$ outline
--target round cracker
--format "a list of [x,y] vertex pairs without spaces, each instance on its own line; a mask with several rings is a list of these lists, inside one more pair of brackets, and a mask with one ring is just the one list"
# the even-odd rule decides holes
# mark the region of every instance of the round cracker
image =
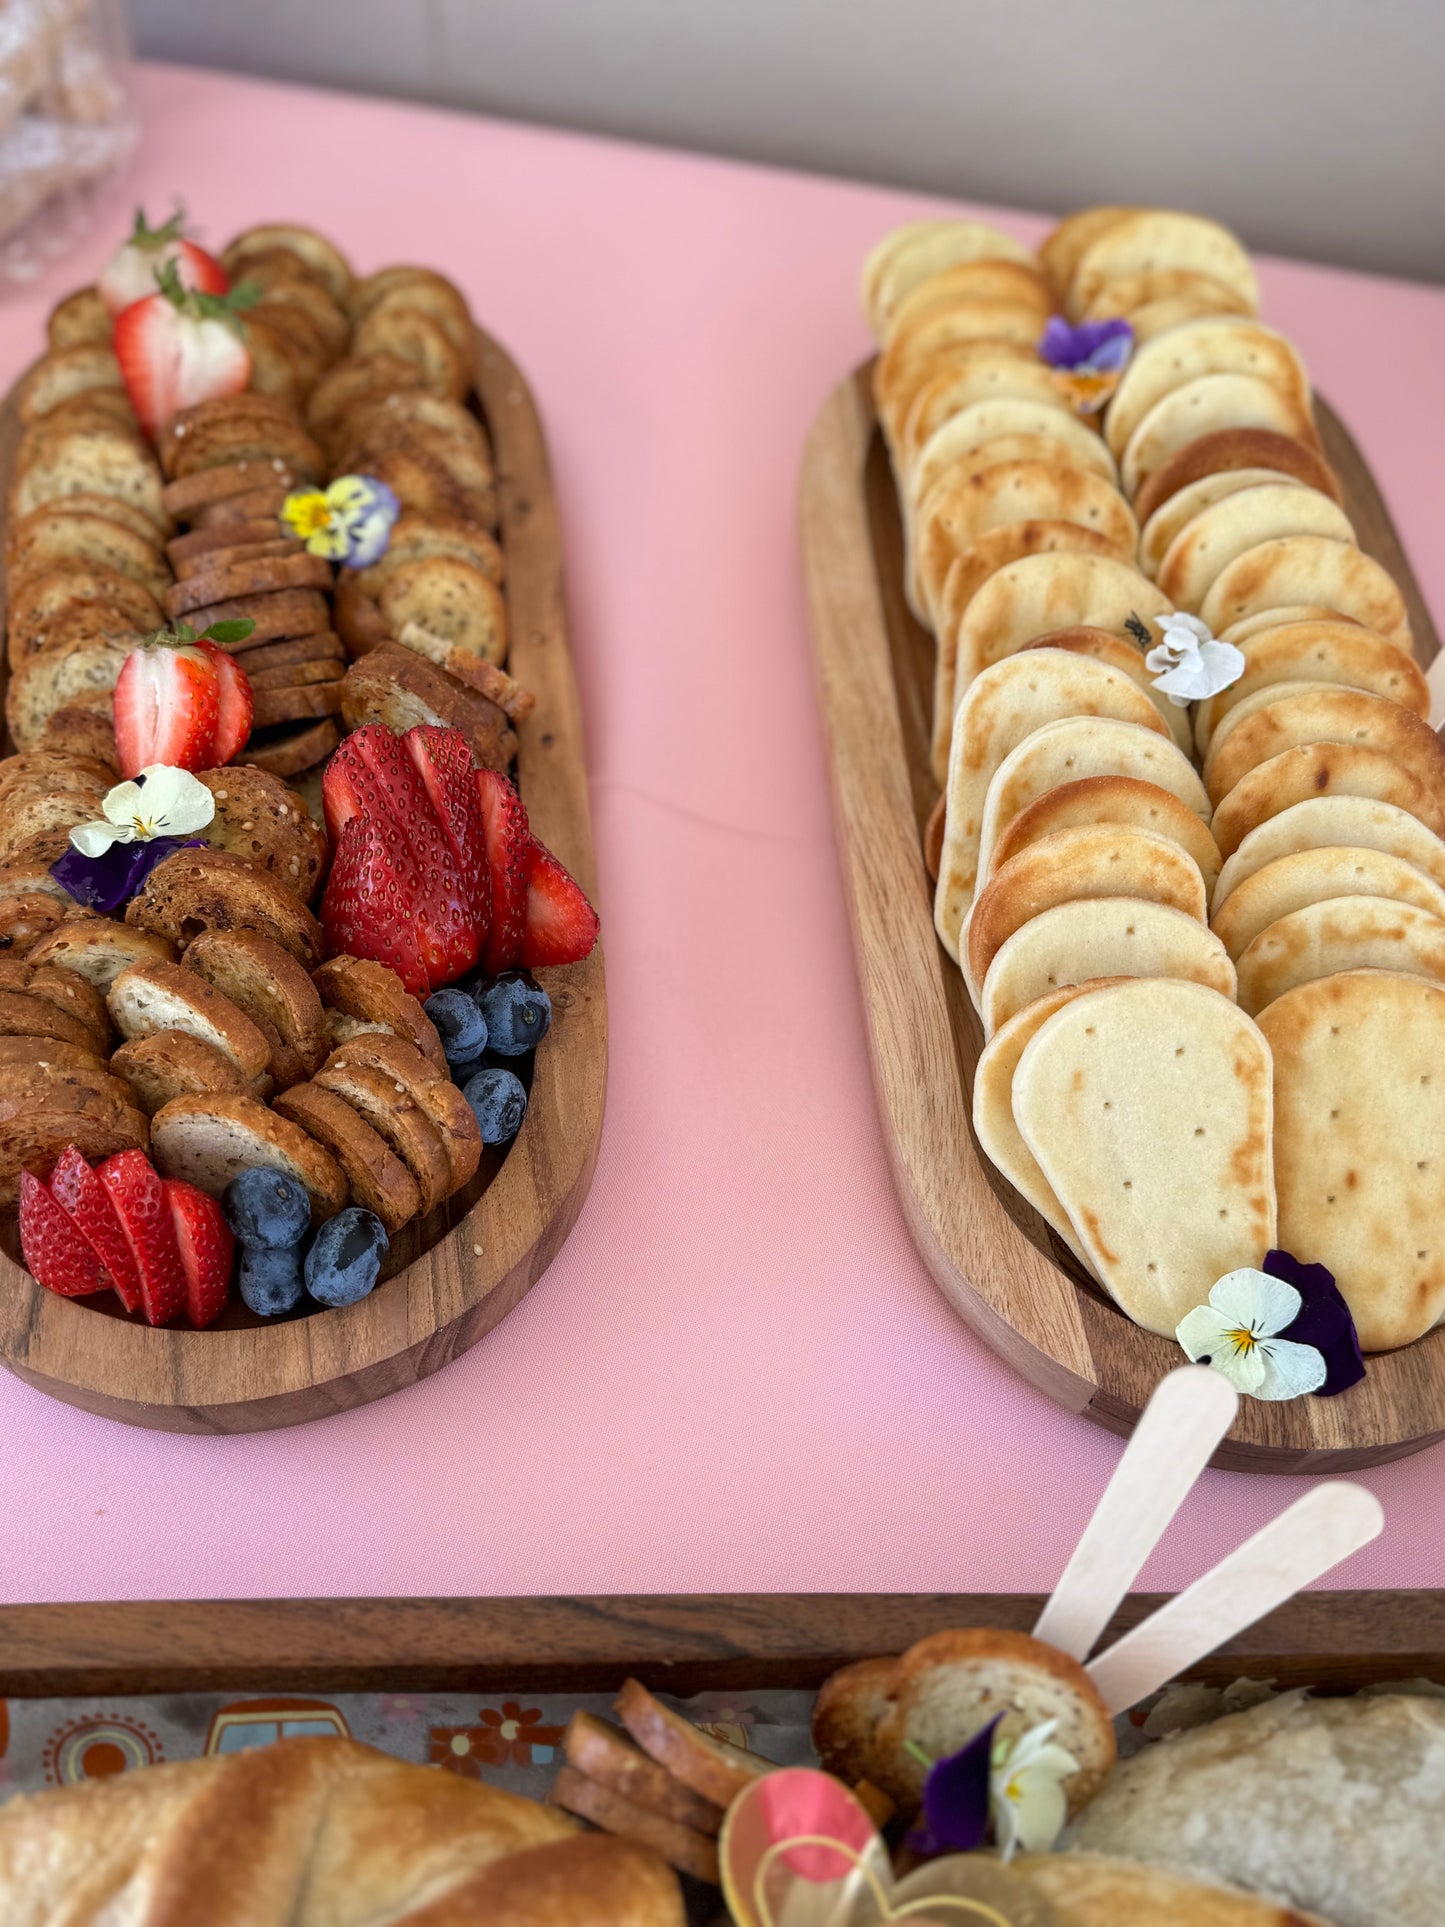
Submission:
[[1258,305],[1258,283],[1248,254],[1236,237],[1221,225],[1201,216],[1173,211],[1144,209],[1107,224],[1079,257],[1068,287],[1067,309],[1072,317],[1082,314],[1104,285],[1130,275],[1165,268],[1188,269],[1224,283],[1256,311]]
[[1059,298],[1066,295],[1078,264],[1084,253],[1102,233],[1125,217],[1140,212],[1136,207],[1124,205],[1102,205],[1083,209],[1065,218],[1046,237],[1039,247],[1039,259]]
[[1005,437],[1028,435],[1065,445],[1069,451],[1068,465],[1084,467],[1117,486],[1119,472],[1103,439],[1070,411],[1056,394],[1052,400],[1031,400],[1018,397],[995,397],[969,404],[950,415],[921,447],[906,472],[907,493],[912,501],[920,502],[940,475],[952,464]]
[[1306,486],[1294,477],[1263,467],[1228,471],[1204,476],[1187,486],[1160,506],[1141,529],[1139,548],[1139,567],[1154,580],[1167,549],[1181,530],[1199,514],[1231,494],[1259,485]]
[[1399,588],[1381,564],[1351,544],[1319,536],[1291,536],[1264,542],[1236,557],[1213,583],[1199,614],[1215,635],[1259,611],[1293,605],[1312,604],[1336,609],[1382,635],[1401,638],[1402,647],[1408,648],[1408,614]]
[[960,347],[983,343],[1014,346],[1033,358],[1040,332],[1037,315],[1030,309],[999,303],[974,302],[957,305],[940,314],[927,317],[893,339],[877,361],[874,378],[875,393],[889,433],[896,437],[919,386],[934,373],[941,357]]
[[1236,683],[1195,706],[1195,742],[1201,753],[1208,750],[1212,734],[1239,703],[1262,689],[1285,682],[1319,682],[1357,688],[1388,698],[1428,720],[1431,694],[1423,672],[1396,644],[1354,623],[1321,620],[1286,624],[1261,630],[1237,643],[1247,665]]
[[1260,611],[1233,624],[1221,632],[1219,639],[1240,646],[1255,636],[1287,625],[1321,622],[1364,628],[1354,618],[1320,604],[1293,604]]
[[1147,579],[1125,563],[1106,557],[1063,552],[1023,558],[994,573],[968,605],[958,631],[956,679],[961,690],[985,667],[1013,653],[1032,640],[1062,628],[1088,626],[1126,634],[1130,621],[1145,622],[1169,614],[1171,605]]
[[1213,892],[1221,871],[1221,859],[1211,831],[1198,814],[1171,792],[1153,783],[1133,777],[1105,775],[1079,779],[1050,789],[1018,813],[996,841],[990,875],[1038,839],[1078,826],[1107,824],[1126,830],[1142,830],[1167,839],[1183,850],[1199,870],[1207,891]]
[[1058,405],[1062,396],[1053,370],[1044,365],[1031,350],[1008,344],[986,342],[966,345],[948,355],[916,386],[894,452],[900,474],[908,475],[921,448],[954,414],[978,402],[1007,398]]
[[1445,889],[1445,841],[1417,818],[1397,805],[1347,793],[1313,797],[1293,804],[1253,828],[1224,864],[1211,898],[1216,907],[1267,863],[1302,850],[1340,846],[1381,851],[1401,858]]
[[1378,850],[1327,846],[1297,851],[1268,862],[1232,891],[1211,917],[1211,925],[1236,963],[1257,937],[1275,922],[1313,904],[1348,896],[1379,898],[1413,906],[1445,921],[1445,888],[1403,859]]
[[1326,795],[1350,795],[1392,804],[1413,815],[1437,836],[1445,836],[1445,806],[1419,779],[1379,751],[1351,744],[1314,743],[1293,748],[1255,767],[1225,796],[1213,813],[1212,830],[1223,857],[1231,856],[1249,832],[1297,803]]
[[1355,532],[1345,513],[1330,497],[1292,482],[1280,482],[1229,494],[1186,525],[1170,546],[1154,579],[1179,609],[1198,611],[1217,576],[1240,554],[1268,539],[1305,535],[1320,536],[1346,542],[1355,541]]
[[921,283],[959,264],[980,260],[1013,260],[1032,267],[1035,258],[1027,248],[1000,230],[979,222],[955,219],[935,219],[911,223],[892,232],[876,245],[865,260],[862,276],[863,309],[876,336],[881,340],[898,305]]
[[1040,331],[1052,308],[1052,296],[1039,270],[1021,261],[989,258],[957,264],[922,281],[896,305],[887,322],[888,339],[928,316],[958,301],[983,300],[1033,308],[1038,315]]
[[1189,705],[1178,703],[1158,690],[1138,642],[1097,626],[1074,625],[1062,630],[1050,632],[1026,644],[1022,653],[1041,647],[1057,647],[1102,661],[1128,675],[1150,699],[1176,742],[1187,756],[1193,753]]
[[1105,437],[1116,455],[1121,455],[1135,429],[1156,404],[1175,389],[1205,374],[1236,373],[1263,380],[1307,408],[1311,391],[1305,368],[1294,346],[1284,336],[1258,322],[1229,314],[1189,322],[1156,336],[1133,353],[1103,416]]
[[1205,782],[1212,799],[1220,802],[1252,769],[1296,746],[1326,743],[1358,745],[1378,750],[1417,778],[1435,796],[1445,801],[1445,746],[1430,725],[1405,707],[1364,691],[1323,684],[1309,684],[1293,693],[1265,703],[1251,714],[1243,715],[1252,697],[1230,713],[1228,735],[1217,729],[1205,770]]
[[1353,970],[1397,971],[1445,984],[1445,920],[1413,906],[1376,897],[1347,895],[1307,905],[1273,922],[1255,937],[1237,961],[1240,1006],[1253,1016],[1298,985]]
[[1088,303],[1083,319],[1088,320],[1127,318],[1144,309],[1159,307],[1161,303],[1182,301],[1199,305],[1216,314],[1252,317],[1253,309],[1243,296],[1212,276],[1186,269],[1166,268],[1141,272],[1105,283]]
[[[1052,907],[1017,930],[996,954],[980,993],[985,1034],[990,1039],[1008,1019],[1050,990],[1102,976],[1175,979],[1200,984],[1232,1001],[1237,977],[1223,945],[1202,922],[1176,909],[1132,897],[1080,899]],[[1039,1149],[1024,1129],[1036,1156]]]
[[1314,440],[1314,424],[1308,402],[1283,393],[1269,382],[1248,374],[1218,373],[1199,376],[1168,391],[1143,416],[1131,434],[1119,460],[1123,485],[1132,499],[1145,481],[1180,451],[1203,436],[1226,430],[1255,429],[1277,434],[1308,444]]

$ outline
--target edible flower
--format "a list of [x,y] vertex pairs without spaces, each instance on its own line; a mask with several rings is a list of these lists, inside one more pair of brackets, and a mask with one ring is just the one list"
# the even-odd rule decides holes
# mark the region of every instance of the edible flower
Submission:
[[1284,1250],[1270,1249],[1261,1265],[1266,1274],[1290,1284],[1301,1294],[1302,1305],[1297,1317],[1281,1336],[1317,1348],[1325,1359],[1326,1378],[1316,1395],[1333,1397],[1365,1377],[1365,1365],[1352,1313],[1331,1272],[1321,1264],[1303,1263]]
[[1044,1721],[1013,1740],[998,1737],[997,1729],[1005,1714],[1000,1713],[957,1751],[931,1764],[923,1789],[923,1826],[910,1835],[908,1845],[923,1855],[975,1851],[984,1844],[990,1819],[1002,1858],[1007,1862],[1019,1848],[1032,1852],[1048,1851],[1061,1832],[1066,1816],[1065,1781],[1079,1770],[1079,1761],[1054,1739],[1059,1721]]
[[387,548],[392,527],[400,513],[400,503],[391,488],[377,477],[347,474],[331,482],[326,489],[299,490],[285,497],[280,516],[311,553],[358,570],[377,561]]
[[1210,1290],[1208,1304],[1191,1310],[1175,1329],[1178,1341],[1192,1362],[1202,1362],[1221,1372],[1240,1392],[1266,1401],[1282,1401],[1324,1389],[1328,1375],[1325,1357],[1316,1345],[1285,1337],[1302,1312],[1303,1296],[1294,1285],[1263,1270],[1246,1267],[1224,1274]]
[[1112,395],[1133,352],[1135,334],[1128,320],[1117,318],[1071,324],[1063,315],[1050,316],[1037,346],[1041,358],[1055,371],[1055,381],[1079,414],[1097,412]]
[[103,802],[104,819],[78,825],[70,831],[70,848],[51,867],[51,874],[72,897],[103,915],[116,909],[138,890],[151,870],[180,847],[193,847],[200,841],[193,834],[207,826],[215,815],[215,800],[208,788],[188,771],[157,763],[142,770],[139,780],[124,781],[110,789]]
[[1145,654],[1145,665],[1154,675],[1153,686],[1179,707],[1214,696],[1237,681],[1246,668],[1246,658],[1236,646],[1215,639],[1207,625],[1192,615],[1176,612],[1155,619],[1162,640]]

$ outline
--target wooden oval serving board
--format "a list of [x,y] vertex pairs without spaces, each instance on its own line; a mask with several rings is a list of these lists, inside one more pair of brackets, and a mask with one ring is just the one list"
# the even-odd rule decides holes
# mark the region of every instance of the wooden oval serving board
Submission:
[[[870,362],[834,390],[814,424],[803,463],[800,505],[802,544],[841,862],[864,1001],[873,1078],[893,1176],[915,1243],[946,1298],[978,1335],[1051,1399],[1126,1435],[1161,1376],[1183,1361],[1179,1348],[1133,1324],[1086,1275],[1048,1225],[993,1167],[973,1138],[970,1094],[983,1034],[959,971],[936,939],[921,833],[938,795],[929,762],[934,643],[908,610],[902,591],[903,544],[893,477],[873,407]],[[1445,1328],[1397,1352],[1370,1357],[1364,1382],[1335,1398],[1266,1403],[1247,1398],[1214,1463],[1234,1469],[1315,1474],[1359,1469],[1410,1454],[1445,1436]],[[1418,658],[1427,666],[1440,650],[1433,624],[1372,475],[1340,419],[1317,397],[1319,428],[1360,542],[1397,579],[1408,605]]]
[[[357,1406],[415,1383],[479,1341],[519,1302],[558,1254],[590,1189],[601,1132],[606,1081],[607,1029],[603,956],[600,944],[584,963],[543,973],[554,1006],[551,1033],[535,1054],[528,1110],[522,1129],[503,1157],[488,1152],[471,1184],[394,1239],[383,1283],[355,1306],[278,1322],[260,1321],[235,1299],[218,1325],[204,1331],[151,1329],[124,1316],[114,1298],[69,1301],[39,1287],[17,1261],[18,1245],[0,1253],[0,1364],[43,1391],[92,1412],[147,1427],[181,1432],[230,1433],[289,1426]],[[527,383],[503,347],[478,330],[474,397],[492,436],[498,476],[510,636],[510,671],[536,695],[536,709],[519,728],[519,787],[535,830],[596,901],[596,881],[578,694],[567,640],[560,534],[542,426]],[[20,428],[13,389],[0,410],[0,492],[6,492]]]

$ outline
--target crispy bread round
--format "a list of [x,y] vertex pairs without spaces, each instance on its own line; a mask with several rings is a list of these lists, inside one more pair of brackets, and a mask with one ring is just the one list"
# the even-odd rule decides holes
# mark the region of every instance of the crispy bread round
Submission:
[[[903,474],[910,502],[921,502],[942,473],[972,457],[967,466],[975,469],[991,465],[978,459],[980,452],[1006,438],[1027,436],[1067,448],[1069,456],[1059,465],[1085,467],[1117,485],[1117,469],[1104,440],[1065,407],[1061,397],[1038,399],[996,394],[964,405],[946,417],[921,446]],[[1020,459],[1010,454],[998,453],[996,460]]]
[[277,1113],[299,1127],[335,1159],[347,1180],[353,1202],[377,1215],[389,1235],[394,1235],[420,1210],[419,1187],[404,1163],[394,1154],[383,1137],[345,1099],[315,1083],[300,1083],[280,1093],[273,1103]]
[[302,1182],[311,1198],[313,1224],[318,1224],[341,1209],[349,1196],[346,1181],[334,1159],[297,1126],[253,1097],[227,1093],[211,1093],[176,1097],[162,1107],[151,1123],[151,1152],[157,1168],[166,1176],[187,1180],[217,1198],[239,1172],[256,1164],[288,1171]]
[[393,525],[387,547],[376,563],[356,574],[360,588],[369,596],[375,596],[388,577],[400,566],[431,556],[453,556],[467,562],[500,586],[505,577],[505,561],[498,543],[481,528],[453,517],[404,514]]
[[154,961],[129,966],[117,975],[106,994],[106,1005],[118,1031],[128,1040],[163,1030],[181,1029],[214,1045],[230,1057],[249,1083],[270,1069],[271,1044],[261,1027],[238,1005],[199,975],[173,962]]
[[1223,430],[1256,429],[1269,431],[1312,444],[1316,435],[1308,402],[1286,394],[1266,380],[1242,373],[1205,374],[1165,393],[1136,425],[1120,458],[1122,485],[1132,498],[1149,476],[1179,451],[1202,436]]
[[339,954],[313,971],[313,980],[324,1005],[361,1021],[376,1024],[413,1044],[433,1065],[439,1074],[449,1074],[441,1039],[419,1000],[407,991],[398,975],[385,964]]
[[334,365],[318,382],[307,402],[306,424],[314,436],[326,440],[347,410],[365,397],[377,405],[389,394],[426,386],[424,374],[415,364],[395,354],[376,353],[363,356],[352,355]]
[[1445,802],[1445,745],[1426,721],[1402,705],[1365,691],[1314,683],[1299,693],[1285,694],[1246,715],[1250,697],[1238,705],[1215,733],[1205,768],[1206,787],[1216,804],[1255,766],[1298,745],[1327,742],[1358,744],[1389,755]]
[[430,633],[487,662],[502,664],[507,654],[506,602],[495,583],[468,562],[454,556],[430,555],[398,566],[383,582],[380,597],[381,614],[393,635],[399,635],[409,622],[417,622]]
[[319,925],[295,894],[247,858],[223,851],[180,849],[155,867],[127,907],[126,923],[161,934],[182,948],[205,930],[254,930],[273,939],[311,970],[321,957],[322,939]]
[[85,1113],[30,1109],[7,1122],[0,1134],[0,1206],[14,1206],[18,1196],[20,1169],[49,1170],[67,1146],[73,1146],[93,1165],[125,1149],[146,1148],[148,1140],[147,1120],[142,1112],[116,1107],[100,1117]]
[[1258,486],[1304,487],[1299,479],[1265,467],[1225,471],[1201,477],[1198,481],[1187,485],[1160,506],[1141,529],[1138,563],[1142,572],[1155,579],[1164,555],[1176,537],[1195,517],[1233,493]]
[[86,915],[62,922],[29,954],[31,963],[53,965],[83,979],[101,993],[107,991],[121,971],[141,962],[174,962],[174,948],[165,938],[101,917]]
[[1026,350],[1014,344],[980,343],[953,351],[934,372],[916,386],[893,452],[899,471],[908,476],[920,450],[955,413],[987,400],[1015,399],[1049,406],[1062,398],[1054,372]]
[[863,306],[877,338],[883,339],[892,315],[913,289],[936,275],[961,264],[981,260],[1016,261],[1032,267],[1035,258],[1011,236],[984,223],[945,217],[908,224],[891,232],[869,252],[862,271]]
[[1070,1927],[1156,1927],[1167,1920],[1174,1927],[1329,1927],[1318,1917],[1248,1892],[1221,1888],[1211,1879],[1205,1886],[1161,1867],[1089,1853],[1052,1852],[1046,1855],[1025,1855],[1012,1862],[1013,1871],[1028,1882],[1031,1891],[1058,1905]]
[[281,1091],[315,1073],[327,1057],[329,1041],[319,995],[306,970],[279,944],[250,930],[206,931],[186,947],[182,963],[247,1014],[267,1038],[271,1053],[266,1068]]
[[1306,906],[1345,896],[1376,897],[1413,906],[1445,921],[1445,889],[1405,859],[1377,850],[1340,846],[1308,848],[1274,859],[1234,888],[1215,910],[1210,924],[1237,963],[1252,941],[1272,924]]
[[374,353],[393,354],[418,366],[430,387],[460,400],[471,386],[471,355],[457,344],[442,323],[415,307],[377,305],[355,324],[352,351],[359,356]]
[[220,1094],[259,1096],[257,1081],[247,1077],[231,1057],[211,1043],[181,1030],[162,1030],[121,1044],[110,1060],[116,1075],[125,1079],[133,1090],[138,1108],[151,1117],[175,1097]]
[[411,1043],[397,1035],[369,1033],[353,1038],[330,1055],[325,1069],[329,1071],[347,1065],[362,1066],[379,1072],[413,1095],[442,1137],[451,1170],[451,1190],[458,1189],[470,1179],[479,1164],[482,1146],[476,1120],[468,1104],[452,1081]]
[[67,906],[46,891],[38,889],[30,892],[13,892],[0,897],[0,953],[15,956],[30,956],[56,929],[73,917],[88,915],[73,904]]
[[1302,744],[1251,769],[1215,808],[1211,826],[1222,856],[1229,858],[1253,829],[1298,803],[1328,795],[1349,795],[1394,805],[1416,817],[1438,837],[1445,836],[1445,804],[1416,777],[1380,752],[1360,745]]
[[342,1057],[338,1051],[312,1080],[318,1089],[336,1095],[376,1132],[410,1173],[418,1189],[418,1211],[424,1215],[441,1203],[453,1189],[451,1161],[441,1131],[413,1093],[393,1075],[366,1063]]
[[1053,306],[1051,293],[1039,269],[1020,261],[986,259],[957,264],[918,284],[896,306],[888,319],[887,339],[891,339],[927,317],[960,302],[986,301],[1031,308],[1037,313],[1040,332]]
[[1201,752],[1207,751],[1213,734],[1236,706],[1263,689],[1287,682],[1315,682],[1365,690],[1399,704],[1425,719],[1430,715],[1429,687],[1419,666],[1397,644],[1351,622],[1309,621],[1265,629],[1237,644],[1247,663],[1239,679],[1219,694],[1195,705],[1195,744]]
[[1196,919],[1180,911],[1138,898],[1087,898],[1057,905],[1020,927],[996,954],[981,989],[981,1012],[987,1038],[1037,997],[1062,986],[1105,976],[1179,979],[1198,983],[1232,1001],[1236,990],[1236,971],[1219,939]]
[[[301,545],[293,538],[278,533],[268,539],[248,543],[222,542],[213,547],[187,557],[178,558],[173,564],[177,583],[186,584],[212,571],[231,570],[241,565],[299,557],[302,553]],[[208,530],[200,533],[210,536],[217,531]]]
[[69,703],[113,692],[133,637],[82,639],[53,647],[24,661],[10,679],[5,702],[6,719],[16,746],[24,751],[35,748],[53,715]]
[[340,638],[332,632],[322,632],[306,636],[285,639],[255,647],[246,652],[245,664],[248,677],[252,678],[271,670],[304,663],[311,664],[329,662],[345,666],[346,652]]
[[[333,674],[331,679],[298,687],[258,687],[253,689],[253,718],[255,727],[262,728],[270,725],[342,713],[343,702],[341,678]],[[331,664],[333,672],[340,667],[336,664]]]
[[280,540],[293,540],[277,517],[269,517],[250,522],[221,524],[193,529],[166,544],[166,553],[177,573],[182,574],[182,564],[193,570],[195,566],[206,566],[205,557],[214,552],[221,552],[241,546],[258,546]]
[[984,668],[1022,649],[1030,642],[1062,628],[1099,627],[1124,635],[1131,623],[1148,622],[1171,613],[1171,606],[1154,585],[1130,566],[1111,557],[1063,552],[1024,557],[995,572],[971,600],[960,622],[957,641],[957,687],[963,691]]
[[1439,1161],[1445,1137],[1445,989],[1420,975],[1374,967],[1324,975],[1284,991],[1262,1012],[1259,1027],[1270,1044],[1275,1066],[1275,1158],[1281,1244],[1329,1267],[1349,1305],[1365,1351],[1391,1350],[1431,1330],[1445,1311],[1445,1239],[1441,1238]]
[[220,502],[248,496],[258,489],[292,489],[299,486],[304,478],[282,458],[269,456],[229,460],[200,469],[167,483],[164,500],[170,513],[183,519],[190,518]]
[[1296,604],[1316,604],[1334,609],[1382,635],[1397,637],[1408,650],[1408,616],[1400,589],[1379,562],[1349,543],[1303,534],[1266,541],[1238,555],[1214,581],[1200,610],[1201,618],[1216,635],[1256,612]]
[[1213,277],[1237,293],[1253,312],[1258,306],[1258,284],[1250,258],[1238,239],[1225,227],[1202,216],[1158,209],[1140,209],[1106,221],[1077,258],[1067,289],[1067,312],[1076,317],[1082,314],[1106,284],[1130,275],[1162,269],[1184,269]]
[[1156,268],[1108,280],[1088,302],[1082,318],[1092,320],[1130,317],[1141,310],[1158,308],[1165,302],[1187,301],[1219,316],[1251,317],[1255,310],[1244,296],[1213,276],[1184,268]]
[[1040,261],[1060,302],[1066,296],[1081,258],[1097,238],[1110,227],[1125,217],[1140,211],[1130,205],[1100,205],[1082,209],[1064,219],[1053,228],[1040,245],[1038,252]]
[[173,586],[166,595],[166,614],[173,620],[201,607],[233,598],[294,588],[328,589],[332,581],[332,566],[325,558],[303,552],[212,566]]
[[[1292,604],[1260,611],[1233,624],[1221,632],[1220,639],[1239,646],[1255,636],[1285,625],[1308,622],[1326,622],[1363,628],[1354,618],[1332,608],[1315,604]],[[1403,641],[1396,645],[1404,649]]]
[[1180,532],[1165,555],[1155,578],[1162,592],[1180,609],[1198,610],[1216,577],[1240,554],[1266,540],[1284,536],[1313,535],[1348,542],[1355,540],[1352,524],[1330,497],[1292,482],[1280,482],[1230,494],[1202,512]]
[[1187,754],[1192,753],[1193,745],[1189,705],[1177,703],[1154,686],[1154,672],[1147,667],[1144,652],[1136,641],[1109,630],[1085,624],[1077,624],[1047,633],[1030,641],[1019,654],[1040,648],[1053,647],[1098,660],[1128,676],[1152,702],[1174,739]]
[[1229,895],[1267,864],[1301,850],[1342,847],[1381,851],[1400,858],[1445,888],[1445,842],[1416,817],[1394,804],[1347,794],[1316,796],[1293,804],[1264,821],[1246,835],[1221,870],[1211,900],[1216,909],[1228,900]]
[[1256,321],[1222,314],[1169,330],[1136,348],[1105,411],[1104,434],[1115,454],[1121,455],[1136,427],[1157,403],[1175,389],[1203,375],[1231,373],[1247,375],[1270,383],[1301,406],[1308,407],[1310,388],[1304,365],[1296,349],[1284,336]]
[[76,346],[95,344],[109,346],[112,340],[113,321],[97,289],[88,285],[63,298],[51,311],[47,321],[47,336],[49,347],[57,351]]
[[441,277],[427,278],[416,276],[381,289],[373,288],[356,308],[356,325],[369,324],[368,340],[381,339],[376,323],[403,313],[420,313],[430,318],[444,333],[455,350],[468,362],[474,350],[475,334],[470,310],[456,289]]
[[56,407],[74,397],[98,390],[123,391],[120,365],[110,344],[91,343],[50,350],[30,368],[17,387],[17,402],[21,419],[27,426],[48,415]]
[[1280,996],[1303,983],[1352,970],[1383,970],[1416,975],[1437,983],[1445,982],[1445,920],[1412,905],[1378,897],[1345,895],[1305,905],[1270,924],[1251,941],[1237,960],[1239,1003],[1254,1016]]
[[283,725],[272,731],[253,734],[246,751],[249,764],[283,779],[305,773],[324,761],[340,743],[341,729],[333,716],[308,725]]
[[233,597],[192,610],[188,618],[198,633],[217,622],[247,619],[255,626],[246,638],[230,645],[230,652],[244,658],[244,651],[263,642],[328,631],[330,624],[330,612],[325,594],[316,589],[302,587]]
[[1181,489],[1209,475],[1247,468],[1265,468],[1291,476],[1341,502],[1344,496],[1338,477],[1315,446],[1268,428],[1232,426],[1202,434],[1182,447],[1149,474],[1134,497],[1134,509],[1142,525]]
[[1138,830],[1167,839],[1192,860],[1209,892],[1220,875],[1221,859],[1208,826],[1198,814],[1174,794],[1153,783],[1126,776],[1102,775],[1080,779],[1048,790],[1016,815],[1000,836],[993,851],[993,874],[1040,839],[1079,827],[1109,825],[1125,831]]
[[116,425],[108,428],[57,430],[42,437],[12,485],[8,505],[8,519],[12,525],[44,504],[80,493],[112,496],[147,516],[161,534],[169,534],[172,521],[163,501],[161,472],[153,457],[133,433]]
[[347,259],[334,244],[312,229],[292,223],[252,226],[235,237],[222,255],[222,263],[233,280],[244,281],[247,257],[280,249],[289,251],[326,285],[337,301],[344,304],[349,297],[354,278]]

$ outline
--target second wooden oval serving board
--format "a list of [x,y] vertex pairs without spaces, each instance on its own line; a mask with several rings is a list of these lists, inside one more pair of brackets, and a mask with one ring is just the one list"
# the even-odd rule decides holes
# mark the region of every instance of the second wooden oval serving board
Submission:
[[[1054,1401],[1122,1435],[1130,1431],[1158,1381],[1182,1360],[1178,1348],[1132,1323],[1084,1273],[1060,1239],[980,1152],[972,1130],[972,1081],[983,1035],[959,971],[936,939],[921,833],[938,795],[929,760],[934,643],[909,612],[902,591],[903,545],[894,482],[873,406],[870,361],[831,394],[812,429],[802,469],[800,508],[803,553],[841,863],[864,1002],[874,1084],[896,1188],[919,1252],[951,1305],[994,1350]],[[1413,1453],[1445,1436],[1445,1328],[1397,1352],[1370,1356],[1365,1381],[1335,1398],[1268,1403],[1247,1399],[1213,1463],[1233,1469],[1308,1474],[1362,1469]],[[1317,397],[1318,425],[1361,546],[1383,563],[1405,593],[1419,661],[1428,666],[1440,650],[1433,624],[1372,475],[1339,418]]]
[[[488,1152],[471,1184],[394,1240],[383,1283],[356,1305],[277,1322],[258,1320],[236,1299],[216,1326],[203,1331],[157,1329],[44,1290],[16,1261],[16,1240],[0,1256],[0,1363],[35,1387],[89,1411],[155,1429],[199,1433],[234,1433],[294,1425],[369,1402],[425,1378],[484,1337],[536,1283],[565,1242],[590,1188],[601,1132],[606,1083],[607,1021],[601,944],[585,962],[544,973],[554,1012],[551,1034],[535,1054],[528,1110],[521,1131],[502,1157]],[[512,674],[536,695],[536,709],[519,727],[518,782],[534,828],[596,902],[596,881],[578,694],[567,638],[559,528],[541,422],[526,381],[503,347],[478,330],[474,397],[492,437],[498,476]],[[6,492],[20,429],[13,389],[0,411],[0,493]]]

